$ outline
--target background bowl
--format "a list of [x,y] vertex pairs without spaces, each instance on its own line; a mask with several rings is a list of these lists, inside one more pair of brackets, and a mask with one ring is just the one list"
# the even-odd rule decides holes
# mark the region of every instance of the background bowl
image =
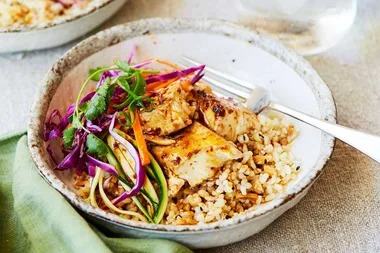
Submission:
[[88,70],[95,67],[111,65],[115,58],[126,59],[133,45],[137,44],[136,62],[156,57],[171,61],[184,54],[246,80],[263,86],[271,92],[276,100],[295,109],[335,123],[335,105],[329,89],[317,73],[306,60],[277,42],[246,28],[227,22],[212,20],[174,19],[148,19],[113,27],[97,34],[83,41],[66,53],[51,69],[44,78],[31,111],[28,132],[30,152],[39,172],[49,184],[60,192],[90,220],[108,230],[120,236],[162,238],[178,241],[193,248],[215,247],[235,242],[257,233],[294,205],[303,197],[322,170],[333,150],[334,138],[304,124],[291,120],[301,132],[293,147],[294,156],[302,161],[302,169],[297,179],[289,185],[284,193],[274,200],[257,208],[253,211],[230,219],[209,224],[175,226],[151,224],[128,220],[89,205],[74,193],[70,178],[72,172],[53,171],[54,167],[46,151],[46,145],[43,141],[43,127],[47,114],[57,107],[63,113],[74,100],[82,83],[88,75]]
[[74,15],[68,15],[54,20],[33,25],[10,27],[0,27],[0,53],[35,50],[53,47],[61,45],[71,41],[89,32],[104,22],[120,9],[120,7],[128,0],[94,0],[88,7]]

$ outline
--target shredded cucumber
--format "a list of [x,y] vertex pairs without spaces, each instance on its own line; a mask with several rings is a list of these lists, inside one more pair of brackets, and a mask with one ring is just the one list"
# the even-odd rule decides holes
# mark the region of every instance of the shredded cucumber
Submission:
[[113,210],[118,213],[128,215],[134,216],[138,217],[141,221],[147,221],[147,220],[144,216],[139,213],[130,211],[122,210],[118,208],[114,205],[112,203],[108,198],[104,191],[103,186],[103,171],[100,171],[99,187],[99,191],[102,199],[103,199],[105,205],[109,208]]
[[[124,179],[126,182],[126,178],[124,172],[123,172],[121,167],[115,156],[111,150],[107,155],[108,162],[115,167],[120,174],[121,175],[120,178]],[[147,218],[149,222],[154,223],[155,223],[151,216],[147,211],[140,201],[138,199],[135,195],[132,199],[138,207],[143,213]],[[131,189],[131,187],[124,183],[122,184],[125,189],[125,190],[130,191]]]
[[[160,166],[155,159],[151,153],[149,153],[150,160],[150,164],[145,166],[146,170],[147,171],[151,171],[159,186],[160,192],[160,197],[157,208],[156,207],[154,218],[153,218],[155,223],[160,223],[165,213],[167,207],[168,201],[168,191],[166,179],[164,174]],[[114,131],[129,141],[137,148],[137,143],[126,134],[120,130],[114,129]]]

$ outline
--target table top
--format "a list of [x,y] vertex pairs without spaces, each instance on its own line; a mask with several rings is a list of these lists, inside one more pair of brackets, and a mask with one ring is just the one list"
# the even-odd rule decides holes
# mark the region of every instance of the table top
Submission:
[[[359,152],[338,140],[334,153],[324,173],[301,202],[278,219],[262,232],[246,240],[225,247],[201,251],[203,252],[310,252],[380,252],[380,180],[379,165]],[[358,12],[355,23],[350,31],[339,44],[322,54],[306,57],[330,87],[336,102],[339,123],[354,128],[380,135],[380,2],[373,0],[362,0],[358,5]],[[1,90],[0,99],[3,103],[0,107],[0,134],[14,130],[25,129],[30,107],[40,81],[51,66],[61,55],[77,43],[81,39],[53,49],[30,52],[0,55],[0,86]],[[239,22],[239,16],[233,7],[233,2],[226,0],[164,0],[160,1],[148,0],[131,0],[114,17],[92,33],[114,25],[143,18],[156,17],[204,17],[224,19]]]

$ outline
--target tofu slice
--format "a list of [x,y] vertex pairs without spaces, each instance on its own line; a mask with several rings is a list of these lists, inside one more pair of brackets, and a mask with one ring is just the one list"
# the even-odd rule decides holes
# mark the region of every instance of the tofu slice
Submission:
[[201,183],[214,175],[216,171],[228,161],[241,158],[242,154],[235,146],[233,143],[229,142],[198,122],[194,122],[191,126],[187,127],[184,131],[174,137],[175,143],[169,146],[156,146],[152,148],[152,152],[159,162],[164,168],[167,175],[170,178],[176,177],[185,180],[193,187]]
[[199,120],[204,122],[208,127],[227,140],[234,142],[236,142],[238,136],[255,129],[260,129],[260,123],[256,114],[251,112],[241,105],[230,99],[226,99],[218,97],[208,91],[201,89],[195,89],[191,92],[199,106],[199,110],[201,116]]
[[189,93],[182,89],[181,82],[178,81],[159,91],[159,94],[151,97],[155,104],[155,108],[150,112],[145,111],[140,113],[140,119],[144,133],[153,135],[166,136],[186,127],[191,124],[196,109],[196,105],[190,105],[187,101]]

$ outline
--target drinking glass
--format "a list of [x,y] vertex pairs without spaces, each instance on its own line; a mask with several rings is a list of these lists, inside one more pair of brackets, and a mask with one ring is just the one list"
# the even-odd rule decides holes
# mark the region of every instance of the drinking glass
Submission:
[[324,51],[335,45],[347,32],[353,23],[356,15],[357,5],[357,0],[239,0],[239,5],[241,22],[254,28],[260,32],[266,33],[278,39],[301,54],[306,55],[319,53]]

